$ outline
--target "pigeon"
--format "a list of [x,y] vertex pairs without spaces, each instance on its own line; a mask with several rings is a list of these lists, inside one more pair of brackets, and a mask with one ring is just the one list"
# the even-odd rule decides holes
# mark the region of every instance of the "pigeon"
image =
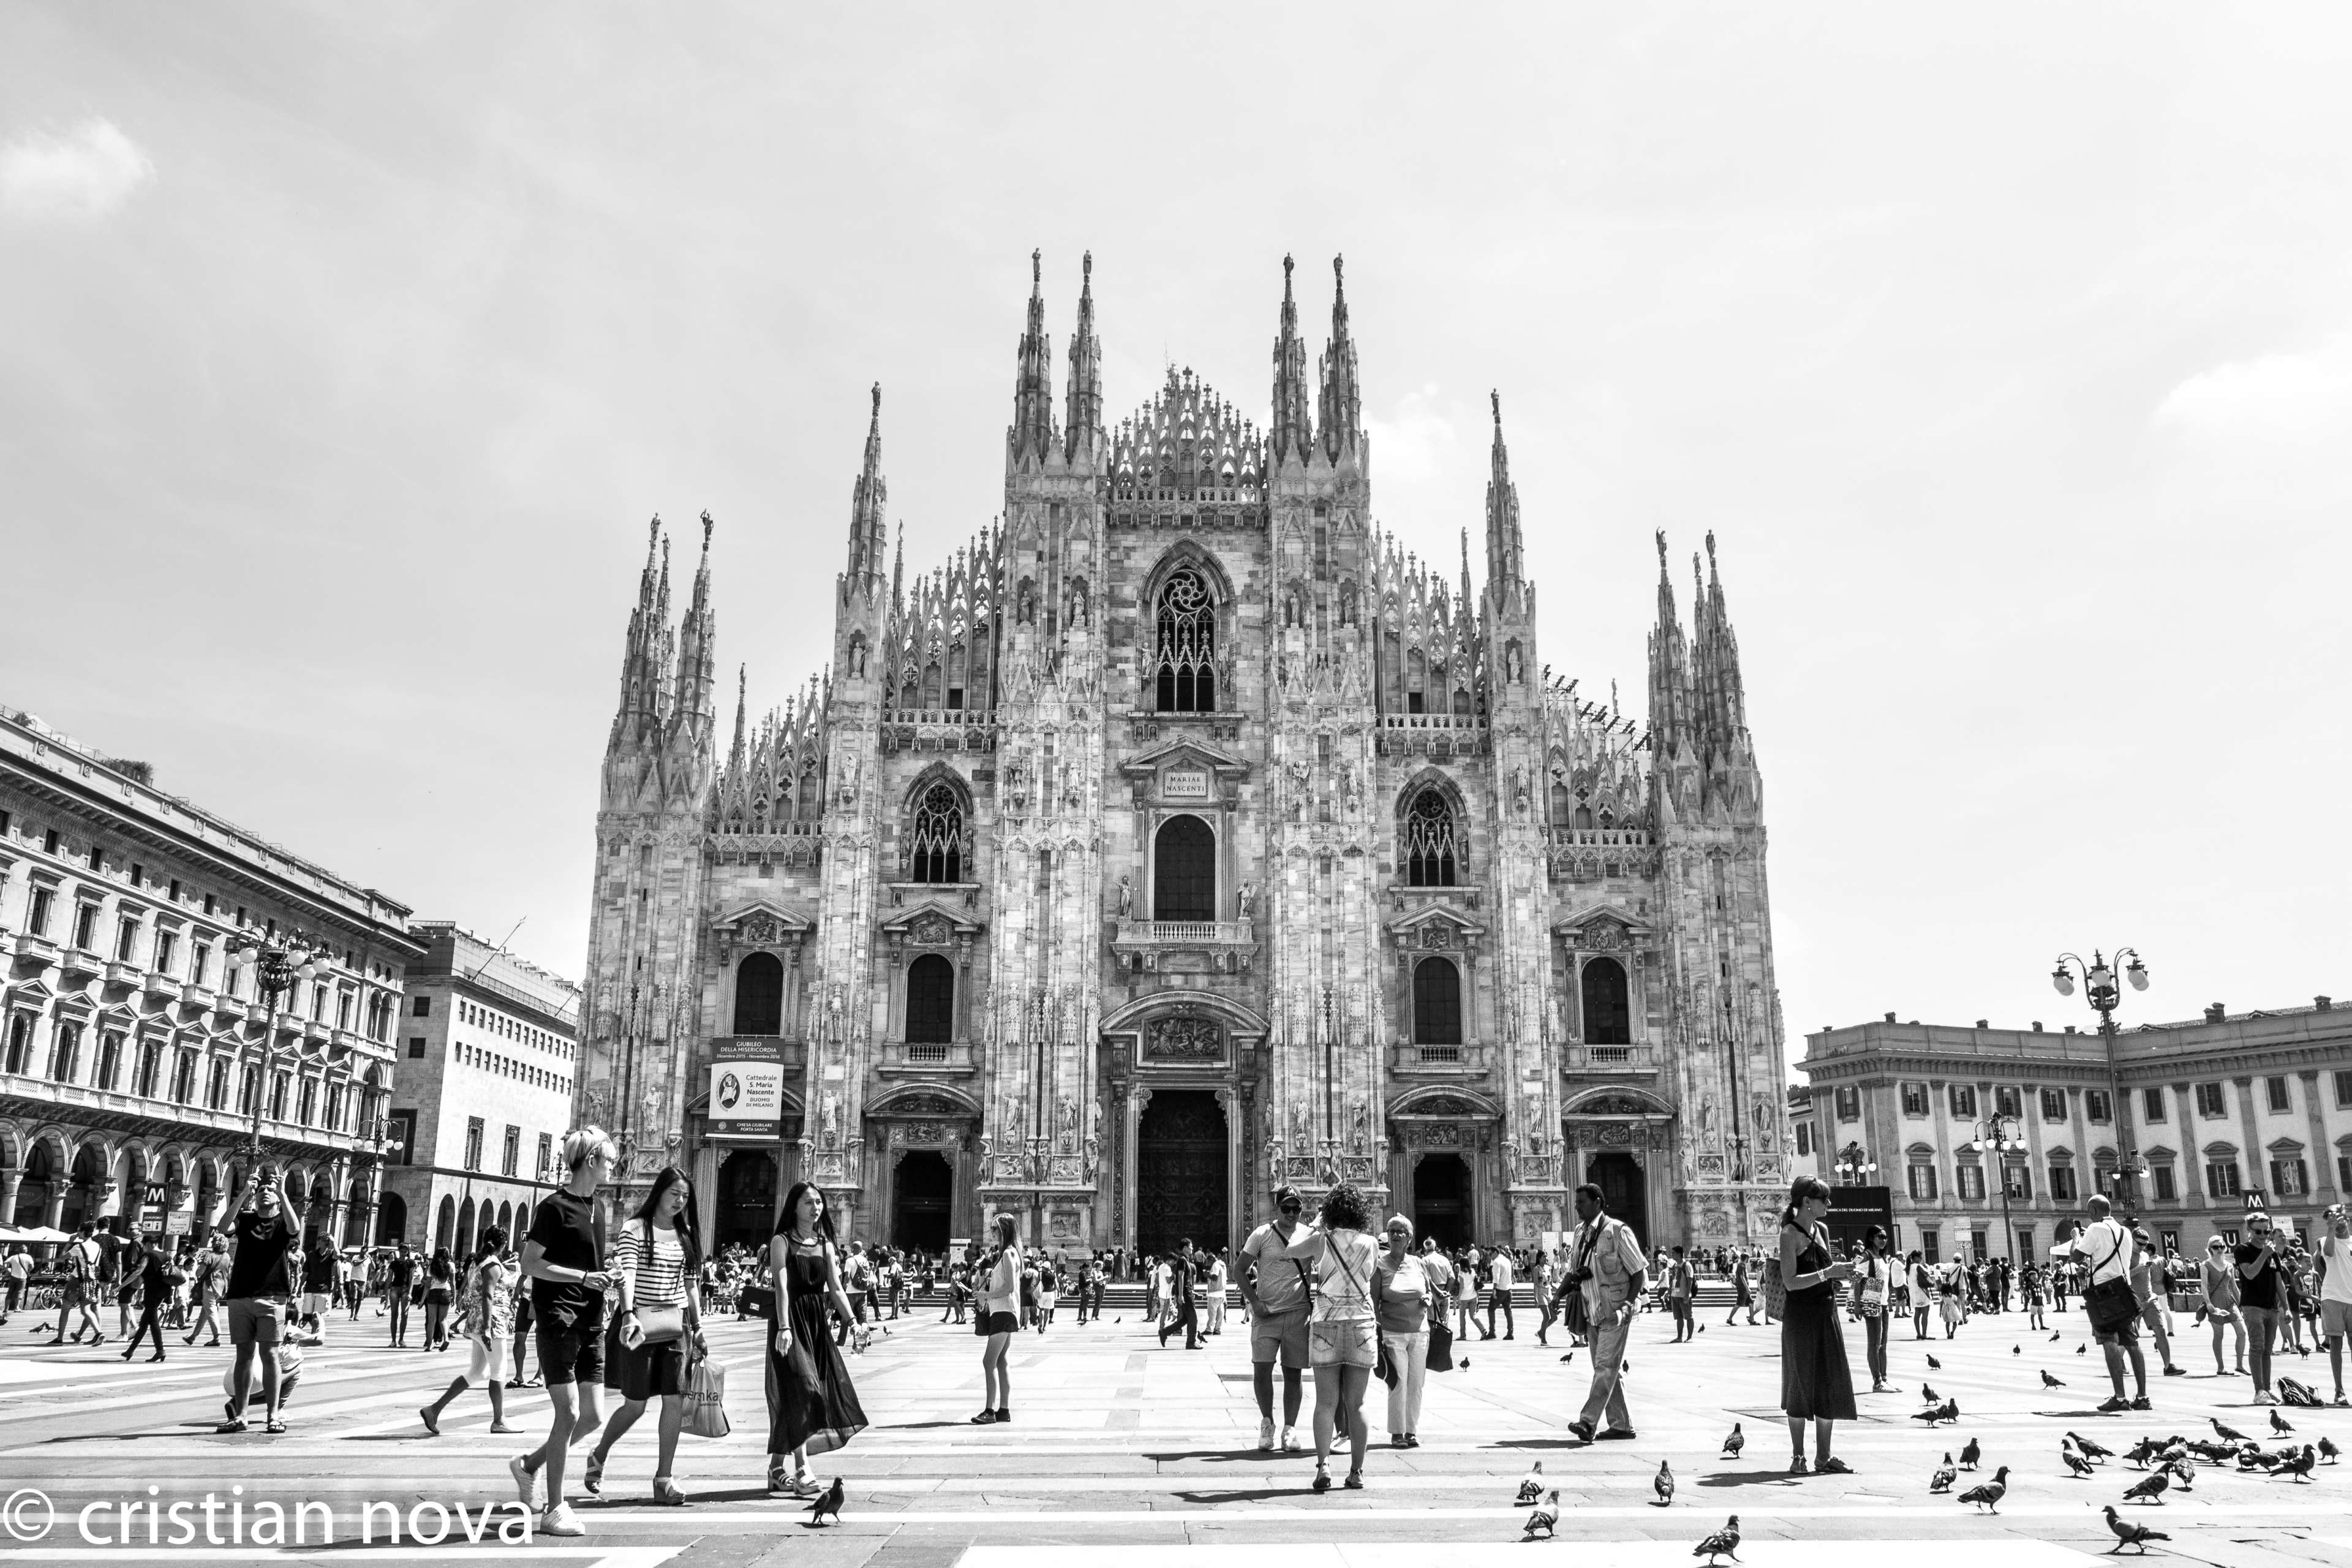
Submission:
[[1555,1538],[1554,1532],[1559,1510],[1559,1491],[1553,1488],[1543,1500],[1535,1505],[1525,1523],[1523,1539],[1531,1539],[1538,1529],[1549,1538]]
[[2062,1458],[2074,1476],[2086,1478],[2093,1474],[2093,1467],[2069,1444],[2062,1441]]
[[2085,1439],[2070,1430],[2064,1434],[2086,1458],[2095,1462],[2114,1457],[2112,1451],[2093,1440]]
[[2306,1483],[2310,1472],[2315,1464],[2315,1451],[2312,1445],[2306,1444],[2299,1453],[2281,1463],[2273,1471],[2273,1476],[2284,1473],[2291,1475],[2298,1484]]
[[2148,1468],[2148,1462],[2161,1451],[2153,1440],[2144,1436],[2124,1456],[2137,1468],[2144,1470]]
[[1723,1442],[1721,1458],[1738,1458],[1744,1447],[1745,1440],[1741,1424],[1736,1420],[1734,1426]]
[[2059,1342],[2063,1337],[2062,1333],[2056,1331],[2053,1331],[2050,1335],[2050,1342]]
[[2008,1467],[2004,1466],[1998,1468],[1992,1480],[1980,1484],[1961,1494],[1958,1500],[1978,1505],[1987,1511],[1997,1513],[1997,1504],[2006,1493],[2006,1478],[2009,1472]]
[[1692,1555],[1705,1557],[1712,1568],[1717,1556],[1727,1556],[1735,1563],[1738,1562],[1737,1549],[1740,1540],[1738,1516],[1730,1515],[1724,1529],[1706,1537],[1694,1547]]
[[2172,1484],[2184,1490],[2192,1489],[2194,1483],[2194,1468],[2185,1461],[2168,1464],[2162,1468],[2162,1472],[2169,1475]]
[[2138,1548],[2138,1554],[2145,1555],[2146,1542],[2152,1541],[2169,1541],[2168,1535],[2136,1522],[2122,1519],[2114,1505],[2106,1505],[2104,1510],[2109,1528],[2117,1538],[2117,1543],[2107,1554],[2117,1554],[2126,1544]]
[[1697,1333],[1702,1334],[1707,1331],[1706,1325],[1702,1324],[1696,1329]]
[[1941,1363],[1931,1353],[1927,1353],[1925,1358],[1929,1370],[1941,1370]]
[[2013,1343],[2012,1348],[2012,1356],[2021,1355],[2021,1346]]
[[2044,1388],[2056,1388],[2065,1386],[2064,1383],[2049,1373],[2045,1369],[2039,1373]]
[[815,1500],[812,1506],[808,1527],[822,1526],[824,1514],[831,1513],[837,1524],[846,1489],[842,1478],[836,1477],[830,1487]]
[[2316,1451],[2324,1462],[2331,1464],[2336,1463],[2339,1454],[2339,1448],[2326,1436],[2323,1436],[2317,1441]]
[[2279,1415],[2274,1407],[2269,1414],[2270,1426],[2274,1435],[2283,1436],[2294,1432],[2294,1427]]
[[2209,1418],[2216,1435],[2231,1443],[2242,1443],[2248,1440],[2244,1434],[2226,1425],[2216,1418]]
[[1979,1468],[1981,1452],[1979,1443],[1972,1436],[1965,1445],[1960,1453],[1960,1468],[1972,1471]]
[[1670,1506],[1673,1497],[1675,1484],[1668,1462],[1663,1461],[1654,1480],[1654,1489],[1661,1506]]
[[1515,1498],[1516,1504],[1530,1505],[1539,1500],[1547,1486],[1540,1461],[1533,1461],[1529,1473],[1519,1483]]
[[2216,1464],[2221,1463],[2233,1457],[2237,1450],[2230,1447],[2200,1439],[2182,1446],[2187,1452],[2193,1452],[2209,1462]]
[[2163,1494],[2169,1485],[2167,1471],[2159,1469],[2127,1489],[2124,1495],[2126,1500],[2136,1500],[2160,1505]]
[[1923,1383],[1921,1391],[1923,1402],[1931,1405],[1939,1403],[1939,1396],[1930,1384]]
[[1914,1414],[1911,1418],[1926,1422],[1931,1426],[1938,1422],[1956,1421],[1958,1414],[1957,1401],[1947,1399],[1943,1404]]
[[1573,1350],[1563,1355],[1559,1360],[1563,1363],[1572,1361],[1573,1353]]
[[1467,1370],[1470,1364],[1469,1360],[1465,1355],[1458,1360],[1457,1366],[1463,1370]]
[[1947,1451],[1944,1456],[1942,1464],[1932,1475],[1928,1489],[1930,1493],[1939,1495],[1948,1493],[1957,1478],[1957,1473],[1950,1452]]
[[2074,1353],[2079,1356],[2086,1354],[2087,1349],[2087,1345],[2078,1345]]

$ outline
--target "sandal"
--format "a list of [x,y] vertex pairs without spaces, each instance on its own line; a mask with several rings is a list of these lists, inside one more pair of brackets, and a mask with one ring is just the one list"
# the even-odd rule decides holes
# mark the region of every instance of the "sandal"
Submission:
[[1360,1471],[1350,1469],[1343,1479],[1342,1485],[1345,1489],[1363,1489],[1364,1484]]
[[1832,1456],[1820,1460],[1815,1467],[1815,1472],[1821,1474],[1838,1474],[1850,1475],[1854,1473],[1849,1466],[1841,1458]]
[[582,1480],[583,1487],[590,1495],[600,1495],[602,1479],[605,1465],[604,1458],[593,1452],[585,1460]]
[[1312,1484],[1312,1489],[1318,1493],[1327,1492],[1332,1485],[1327,1468],[1321,1464],[1318,1464]]
[[272,1418],[267,1421],[264,1429],[266,1433],[273,1435],[283,1435],[288,1429],[286,1424],[279,1418]]
[[1792,1476],[1803,1476],[1811,1473],[1808,1462],[1802,1455],[1792,1456],[1788,1473]]
[[652,1484],[652,1502],[657,1505],[670,1507],[685,1507],[688,1500],[685,1495],[670,1479],[664,1478],[656,1478]]

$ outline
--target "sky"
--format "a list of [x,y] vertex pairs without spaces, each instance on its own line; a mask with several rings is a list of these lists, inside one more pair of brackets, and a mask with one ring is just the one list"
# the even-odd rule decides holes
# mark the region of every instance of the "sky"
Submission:
[[823,663],[869,402],[882,383],[884,468],[912,572],[940,562],[996,512],[1032,249],[1041,250],[1059,400],[1083,251],[1092,251],[1110,420],[1188,366],[1264,424],[1285,253],[1296,254],[1310,356],[1328,336],[1331,257],[1343,254],[1382,526],[1448,566],[1483,521],[1490,388],[1498,392],[1540,601],[1540,661],[1640,709],[1663,529],[1687,618],[1689,553],[1715,532],[1763,773],[1778,968],[1792,1063],[1807,1031],[1873,1018],[2093,1024],[2046,976],[2059,952],[2133,944],[2154,977],[2125,1024],[2352,996],[2346,934],[2347,616],[2352,438],[2352,11],[2322,5],[1528,6],[1465,25],[1419,5],[996,8],[31,5],[0,11],[0,697],[302,856],[572,975],[583,968],[597,781],[648,518],[712,517],[721,685],[744,664],[755,710],[781,701]]

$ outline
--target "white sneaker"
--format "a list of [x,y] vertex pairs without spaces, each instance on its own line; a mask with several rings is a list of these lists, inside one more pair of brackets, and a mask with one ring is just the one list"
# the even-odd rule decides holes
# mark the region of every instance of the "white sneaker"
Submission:
[[1286,1426],[1282,1429],[1280,1443],[1282,1452],[1302,1452],[1302,1447],[1297,1438],[1294,1428]]
[[535,1473],[527,1466],[528,1455],[515,1457],[509,1459],[508,1468],[517,1488],[519,1497],[525,1509],[535,1509],[537,1505],[537,1479]]
[[1262,1417],[1258,1432],[1257,1448],[1261,1451],[1272,1451],[1276,1445],[1276,1430],[1272,1416]]
[[2252,1402],[2257,1405],[2277,1405],[2280,1402],[2274,1394],[2267,1392],[2257,1393]]
[[551,1536],[573,1537],[584,1535],[584,1527],[568,1502],[560,1502],[541,1514],[537,1529],[539,1533]]

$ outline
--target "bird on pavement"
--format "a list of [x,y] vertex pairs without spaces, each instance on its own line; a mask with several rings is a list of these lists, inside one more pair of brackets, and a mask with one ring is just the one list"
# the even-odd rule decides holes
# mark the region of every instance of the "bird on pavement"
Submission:
[[2189,1453],[2193,1453],[2211,1463],[2220,1464],[2234,1457],[2238,1450],[2231,1446],[2200,1439],[2179,1446]]
[[2060,1341],[2063,1337],[2062,1333],[2057,1331],[2053,1331],[2050,1335],[2050,1342],[2054,1342]]
[[2331,1464],[2336,1462],[2340,1450],[2327,1436],[2323,1436],[2317,1440],[2316,1450],[2324,1462]]
[[2274,1435],[2284,1436],[2294,1432],[2294,1427],[2279,1415],[2274,1407],[2269,1413],[2269,1421]]
[[2125,1457],[2139,1468],[2146,1469],[2149,1461],[2161,1451],[2153,1439],[2144,1436],[2126,1452]]
[[1947,1494],[1958,1478],[1950,1452],[1947,1451],[1944,1456],[1942,1464],[1932,1475],[1928,1489],[1931,1494]]
[[824,1514],[831,1513],[837,1524],[845,1494],[845,1487],[842,1478],[836,1477],[830,1487],[814,1501],[811,1510],[809,1527],[822,1526]]
[[1573,1350],[1562,1355],[1559,1359],[1560,1363],[1565,1363],[1572,1361],[1573,1355]]
[[2173,1485],[2185,1491],[2194,1489],[2194,1468],[2185,1461],[2167,1463],[2161,1469],[2161,1473],[2168,1474]]
[[1941,1370],[1941,1363],[1931,1353],[1927,1353],[1925,1358],[1929,1370]]
[[1529,1505],[1538,1501],[1548,1488],[1540,1461],[1532,1462],[1530,1470],[1518,1485],[1514,1500],[1520,1505]]
[[2307,1482],[2308,1476],[2315,1464],[2315,1451],[2312,1445],[2306,1444],[2299,1453],[2279,1465],[2273,1474],[2290,1474],[2299,1484]]
[[2134,1521],[2123,1519],[2113,1505],[2106,1505],[2104,1510],[2109,1529],[2117,1537],[2117,1544],[2105,1554],[2117,1554],[2125,1545],[2137,1547],[2140,1555],[2145,1555],[2146,1542],[2152,1541],[2169,1541],[2170,1536]]
[[1552,1489],[1545,1500],[1536,1504],[1525,1523],[1523,1539],[1532,1539],[1537,1530],[1541,1530],[1548,1538],[1553,1538],[1559,1510],[1559,1493],[1558,1489]]
[[1734,1426],[1723,1441],[1721,1458],[1738,1458],[1743,1449],[1745,1442],[1741,1423],[1735,1421]]
[[1980,1446],[1976,1438],[1970,1437],[1960,1451],[1960,1468],[1972,1471],[1978,1468],[1981,1454]]
[[1737,1549],[1740,1540],[1738,1515],[1729,1516],[1726,1527],[1704,1539],[1694,1547],[1692,1555],[1705,1557],[1711,1568],[1717,1556],[1727,1556],[1735,1563],[1738,1562]]
[[2087,1349],[2087,1345],[2077,1345],[2075,1352],[2078,1356],[2086,1354]]
[[1988,1511],[1997,1513],[1997,1504],[2006,1493],[2006,1482],[2009,1468],[2004,1466],[1998,1468],[1992,1480],[1981,1484],[1960,1494],[1958,1500],[1978,1505]]
[[2125,1494],[2126,1500],[2138,1500],[2161,1505],[2163,1494],[2169,1485],[2167,1472],[2159,1468],[2127,1489]]
[[2226,1425],[2217,1418],[2209,1418],[2215,1433],[2223,1439],[2232,1443],[2242,1443],[2248,1440],[2244,1434]]
[[2085,1458],[2068,1443],[2062,1440],[2062,1458],[2073,1474],[2077,1477],[2090,1477],[2094,1468]]
[[2054,1388],[2065,1386],[2063,1381],[2050,1373],[2045,1370],[2041,1371],[2040,1375],[2044,1388]]
[[2021,1346],[2013,1343],[2012,1348],[2012,1356],[2021,1355]]
[[1922,1398],[1925,1403],[1932,1405],[1939,1402],[1939,1396],[1930,1384],[1923,1383],[1921,1391]]
[[1670,1506],[1675,1485],[1668,1462],[1662,1460],[1659,1469],[1654,1479],[1654,1489],[1661,1506]]
[[2064,1434],[2085,1457],[2095,1462],[2114,1457],[2111,1450],[2093,1440],[2085,1439],[2071,1430]]
[[1467,1370],[1470,1364],[1469,1360],[1467,1356],[1464,1356],[1458,1360],[1457,1363],[1458,1367],[1464,1370]]
[[1913,1414],[1911,1418],[1923,1421],[1931,1426],[1938,1422],[1957,1420],[1958,1412],[1956,1401],[1948,1399],[1942,1404]]

